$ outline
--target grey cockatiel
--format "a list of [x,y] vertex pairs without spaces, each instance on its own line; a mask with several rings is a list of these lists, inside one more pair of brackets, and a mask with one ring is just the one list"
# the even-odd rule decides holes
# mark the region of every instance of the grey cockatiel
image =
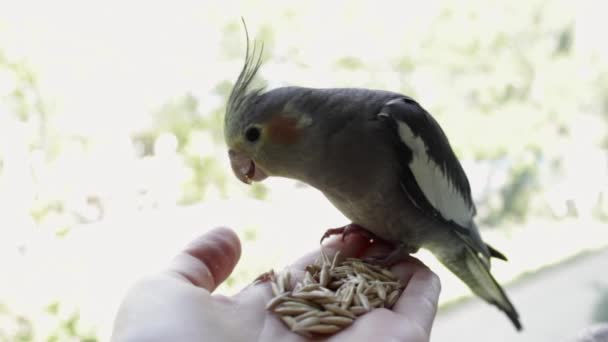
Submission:
[[250,84],[261,64],[260,53],[248,45],[245,63],[228,100],[225,122],[225,136],[234,173],[242,182],[260,181],[269,176],[287,177],[307,183],[319,190],[352,222],[379,237],[396,245],[399,251],[416,252],[420,247],[428,249],[448,268],[469,286],[472,291],[504,312],[517,328],[521,329],[518,314],[503,290],[490,273],[490,257],[507,258],[483,242],[473,219],[476,212],[467,178],[444,133],[433,117],[414,100],[401,94],[385,91],[362,89],[317,89],[297,87],[285,87],[265,92],[260,89],[251,89]]

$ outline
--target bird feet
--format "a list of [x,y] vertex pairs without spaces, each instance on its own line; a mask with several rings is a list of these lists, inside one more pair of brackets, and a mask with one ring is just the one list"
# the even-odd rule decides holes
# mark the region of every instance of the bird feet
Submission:
[[352,223],[341,227],[328,229],[322,237],[320,241],[322,243],[327,238],[334,235],[342,234],[342,241],[344,241],[347,236],[353,234],[361,234],[373,244],[375,242],[381,242],[393,247],[389,254],[381,256],[367,257],[363,258],[363,261],[385,267],[392,266],[398,262],[408,258],[412,254],[417,252],[418,248],[414,248],[406,245],[407,244],[396,244],[386,241],[370,232],[359,225]]
[[352,223],[342,227],[336,228],[331,228],[326,230],[321,239],[320,242],[321,243],[327,238],[334,235],[342,234],[342,241],[344,241],[346,237],[351,234],[356,233],[364,235],[370,240],[376,239],[375,235],[374,235],[357,224]]
[[380,266],[389,267],[401,261],[410,257],[410,254],[414,253],[418,250],[406,246],[406,245],[401,244],[396,246],[388,255],[381,256],[367,257],[363,259],[363,261]]

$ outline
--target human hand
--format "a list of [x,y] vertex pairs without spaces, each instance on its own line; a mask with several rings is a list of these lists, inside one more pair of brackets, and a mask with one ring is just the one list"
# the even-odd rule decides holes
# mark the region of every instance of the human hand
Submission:
[[[265,305],[273,297],[268,282],[250,285],[234,296],[212,295],[213,291],[230,275],[240,257],[240,242],[234,232],[225,228],[218,228],[207,233],[195,240],[178,255],[167,270],[141,280],[127,294],[116,317],[112,342],[135,341],[305,341],[306,339],[288,330],[276,316],[265,309]],[[410,258],[393,266],[392,270],[407,286],[392,310],[376,309],[358,318],[350,327],[326,339],[330,341],[428,341],[437,306],[440,284],[438,277],[416,259]],[[352,234],[347,237],[346,243],[334,238],[323,247],[326,254],[331,256],[339,250],[343,256],[365,257],[385,253],[387,247],[379,244],[370,244],[362,235]],[[318,250],[298,260],[289,269],[302,270],[319,256]]]

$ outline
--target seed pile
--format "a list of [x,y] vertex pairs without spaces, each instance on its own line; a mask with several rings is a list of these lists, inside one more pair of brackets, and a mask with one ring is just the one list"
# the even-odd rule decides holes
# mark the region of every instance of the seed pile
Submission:
[[278,315],[281,320],[290,330],[306,337],[311,337],[315,334],[324,335],[333,334],[347,327],[359,316],[375,308],[390,308],[394,305],[402,291],[404,286],[390,270],[352,258],[341,259],[338,252],[331,261],[324,253],[317,262],[306,267],[303,279],[292,286],[292,275],[288,270],[278,273],[270,272],[270,281],[274,297],[268,303],[266,308]]

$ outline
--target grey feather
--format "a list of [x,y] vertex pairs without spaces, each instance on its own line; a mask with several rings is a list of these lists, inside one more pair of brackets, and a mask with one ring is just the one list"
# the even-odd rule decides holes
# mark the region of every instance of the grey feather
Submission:
[[490,273],[489,266],[480,258],[476,252],[467,245],[460,248],[455,247],[450,249],[440,248],[433,253],[438,259],[443,264],[468,285],[471,290],[476,294],[505,313],[518,331],[522,329],[518,313],[502,288]]

